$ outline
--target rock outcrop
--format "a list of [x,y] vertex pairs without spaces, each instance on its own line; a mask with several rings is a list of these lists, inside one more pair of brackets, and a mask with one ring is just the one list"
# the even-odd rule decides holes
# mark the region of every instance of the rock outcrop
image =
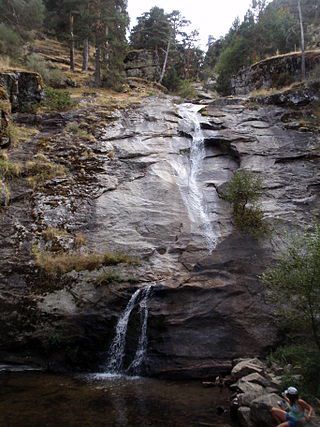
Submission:
[[[279,88],[287,86],[295,82],[301,81],[301,53],[299,52],[270,57],[251,66],[240,71],[231,81],[232,93],[236,95],[244,95],[257,90],[263,90],[273,88]],[[320,66],[320,50],[306,51],[306,67],[307,75],[312,77]]]
[[9,147],[10,143],[9,127],[11,108],[11,106],[8,95],[4,87],[0,85],[0,149]]
[[43,87],[42,80],[39,74],[25,71],[9,71],[0,73],[0,85],[6,90],[12,107],[12,112],[22,112],[28,109],[31,104],[40,102],[43,98]]
[[[265,304],[263,287],[258,278],[272,258],[278,233],[309,224],[319,206],[319,134],[286,128],[281,118],[288,114],[288,108],[245,103],[242,98],[212,102],[200,120],[204,138],[204,158],[197,179],[205,200],[206,210],[217,243],[210,254],[203,223],[190,204],[190,154],[192,147],[192,135],[197,124],[186,117],[186,107],[176,106],[171,97],[145,99],[144,104],[113,113],[90,106],[74,112],[38,117],[43,130],[27,148],[20,146],[16,156],[21,161],[27,160],[39,145],[50,160],[64,166],[68,172],[64,177],[50,179],[31,193],[23,176],[12,182],[12,204],[0,218],[0,250],[2,264],[0,274],[0,348],[3,360],[8,352],[24,355],[40,356],[60,366],[68,363],[75,367],[94,367],[105,359],[108,345],[113,337],[115,324],[134,290],[147,284],[155,285],[149,298],[148,347],[146,357],[146,369],[149,375],[161,377],[206,377],[231,370],[231,361],[237,357],[263,355],[277,342],[277,330],[273,323],[272,309]],[[94,271],[73,272],[63,275],[47,275],[34,264],[34,247],[49,248],[45,239],[48,228],[65,232],[60,242],[66,252],[79,232],[85,236],[87,249],[101,253],[106,250],[125,253],[139,258],[140,266],[105,267]],[[238,168],[250,169],[260,174],[264,181],[262,204],[265,217],[275,230],[274,237],[260,240],[239,233],[233,226],[230,205],[219,197],[220,191]],[[64,126],[70,121],[95,126],[98,120],[106,122],[97,128],[94,141],[81,141],[63,133]],[[139,312],[133,314],[129,324],[126,352],[128,364],[136,349]],[[108,281],[100,280],[102,274],[110,273]],[[115,274],[122,274],[121,283]]]
[[125,68],[127,77],[142,78],[151,81],[158,81],[160,76],[160,67],[159,62],[152,52],[147,50],[133,50],[128,53],[125,59]]

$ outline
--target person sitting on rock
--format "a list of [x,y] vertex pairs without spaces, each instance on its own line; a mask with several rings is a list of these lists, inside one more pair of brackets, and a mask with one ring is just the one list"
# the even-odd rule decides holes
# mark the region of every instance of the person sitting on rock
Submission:
[[289,387],[284,393],[283,395],[289,406],[288,412],[282,409],[276,408],[272,408],[272,415],[277,421],[281,423],[276,427],[296,427],[305,425],[309,422],[313,413],[313,408],[307,403],[303,400],[299,398],[298,390],[294,387]]

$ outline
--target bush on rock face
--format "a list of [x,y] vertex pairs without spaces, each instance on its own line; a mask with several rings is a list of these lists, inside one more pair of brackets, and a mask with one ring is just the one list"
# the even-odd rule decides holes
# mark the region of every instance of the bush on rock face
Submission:
[[233,217],[235,225],[240,231],[254,235],[256,237],[262,236],[268,232],[268,228],[263,219],[263,213],[258,203],[259,200],[262,194],[262,179],[251,171],[243,170],[238,170],[227,184],[226,189],[223,191],[222,198],[232,204],[233,208]]

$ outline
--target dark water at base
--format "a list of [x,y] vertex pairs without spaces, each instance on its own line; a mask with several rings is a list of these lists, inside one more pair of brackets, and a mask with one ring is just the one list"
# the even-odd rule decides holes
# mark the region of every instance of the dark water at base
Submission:
[[231,427],[231,423],[228,414],[217,415],[216,411],[219,406],[228,407],[229,396],[227,390],[221,393],[215,389],[205,389],[200,382],[178,382],[136,378],[108,378],[88,376],[76,376],[54,375],[30,372],[21,373],[0,373],[0,427],[70,427],[89,426],[144,427],[148,426],[179,427],[185,426],[196,427]]

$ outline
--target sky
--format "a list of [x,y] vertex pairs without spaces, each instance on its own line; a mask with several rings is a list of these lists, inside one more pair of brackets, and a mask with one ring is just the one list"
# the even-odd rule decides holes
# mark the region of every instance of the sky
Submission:
[[180,10],[184,16],[192,22],[191,27],[200,31],[200,45],[204,50],[208,40],[208,36],[213,35],[216,39],[226,34],[234,20],[238,16],[242,19],[245,13],[251,4],[251,0],[128,0],[128,8],[131,21],[131,27],[136,23],[136,17],[156,6],[163,8],[167,12],[174,10]]

